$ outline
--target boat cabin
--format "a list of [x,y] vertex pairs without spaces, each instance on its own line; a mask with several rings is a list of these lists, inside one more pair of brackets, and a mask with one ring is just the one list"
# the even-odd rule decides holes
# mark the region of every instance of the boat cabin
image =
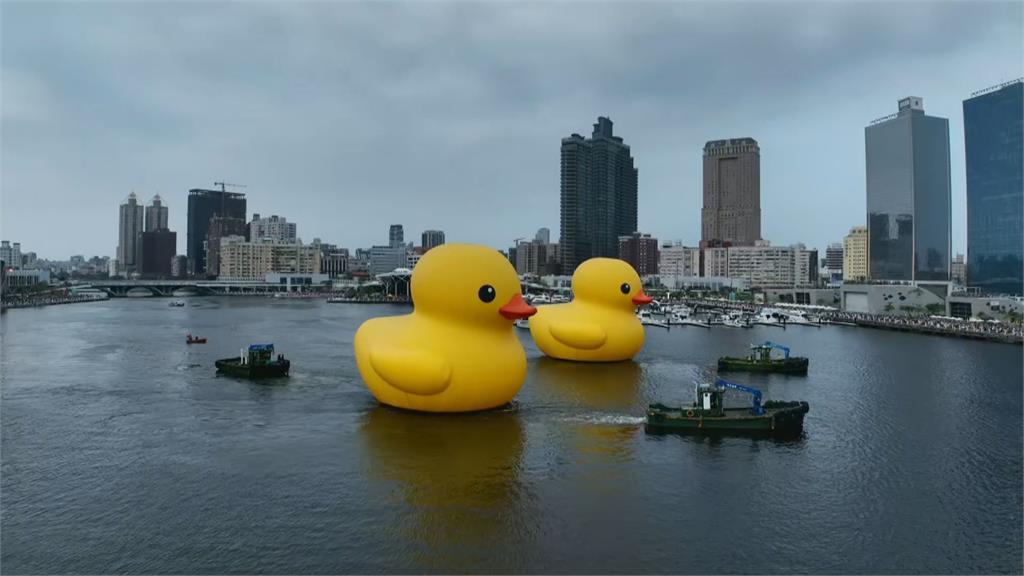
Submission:
[[[248,351],[248,355],[242,355],[242,363],[257,366],[275,363],[274,354],[274,344],[254,344],[249,346]],[[278,356],[277,360],[281,360],[283,356]]]
[[723,415],[723,390],[717,386],[705,385],[697,385],[695,393],[694,409],[703,410],[706,416],[719,416]]
[[773,347],[762,345],[751,346],[751,353],[748,359],[757,362],[769,362],[772,360],[771,353]]

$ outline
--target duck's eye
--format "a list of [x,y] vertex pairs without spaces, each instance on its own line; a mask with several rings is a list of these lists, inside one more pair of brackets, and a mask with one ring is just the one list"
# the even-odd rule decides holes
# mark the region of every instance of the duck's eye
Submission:
[[627,283],[623,283],[620,287],[621,292],[624,294],[629,294],[631,290],[631,286]]
[[478,295],[480,300],[485,303],[490,303],[495,299],[496,295],[495,289],[490,285],[484,285],[479,288]]

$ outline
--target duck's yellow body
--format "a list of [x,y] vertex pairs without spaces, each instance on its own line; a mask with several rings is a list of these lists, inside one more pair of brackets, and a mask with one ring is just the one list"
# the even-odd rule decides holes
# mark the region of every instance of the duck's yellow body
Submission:
[[575,271],[572,281],[574,300],[566,304],[541,306],[529,323],[532,337],[538,348],[548,356],[559,359],[590,362],[610,362],[631,359],[643,346],[645,337],[643,328],[636,316],[635,307],[652,301],[643,291],[640,278],[629,264],[621,260],[605,258],[593,258],[582,263]]
[[509,263],[500,253],[487,247],[464,244],[447,244],[432,249],[421,258],[412,274],[411,288],[415,307],[412,314],[366,320],[357,331],[354,342],[357,366],[369,390],[383,404],[406,409],[434,412],[462,412],[488,409],[507,404],[522,386],[526,373],[525,353],[514,331],[512,319],[530,316],[535,310],[523,301],[517,276]]

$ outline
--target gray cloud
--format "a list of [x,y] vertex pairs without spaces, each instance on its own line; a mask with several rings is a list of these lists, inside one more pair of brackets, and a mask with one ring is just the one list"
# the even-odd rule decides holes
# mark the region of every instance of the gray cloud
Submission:
[[2,10],[2,147],[2,235],[48,257],[114,252],[117,204],[133,189],[145,197],[159,191],[171,207],[171,222],[184,249],[186,191],[222,179],[246,183],[250,211],[282,214],[299,223],[299,234],[354,247],[384,242],[389,223],[402,222],[411,238],[426,228],[443,228],[450,239],[503,246],[543,225],[558,230],[558,145],[563,135],[588,132],[597,115],[609,115],[634,152],[640,171],[640,226],[660,238],[695,242],[699,235],[700,149],[706,139],[752,135],[762,143],[764,235],[777,243],[801,241],[821,248],[864,220],[863,127],[872,119],[892,112],[899,96],[923,95],[928,113],[950,118],[953,161],[954,246],[963,250],[963,168],[961,102],[971,91],[1021,75],[1021,3],[499,3],[4,3]]

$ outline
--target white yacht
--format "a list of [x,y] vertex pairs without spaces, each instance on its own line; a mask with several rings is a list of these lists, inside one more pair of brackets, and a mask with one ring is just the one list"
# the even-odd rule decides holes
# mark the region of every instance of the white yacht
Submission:
[[820,320],[809,317],[806,313],[789,311],[786,318],[785,323],[788,325],[803,325],[807,326],[820,327],[821,323]]
[[789,316],[785,312],[772,308],[763,308],[754,316],[754,323],[760,325],[780,327],[785,328]]
[[532,305],[544,304],[548,304],[552,303],[552,299],[546,294],[540,293],[542,294],[530,294],[525,296],[525,299]]
[[706,328],[710,328],[711,325],[692,316],[692,310],[688,307],[683,305],[673,307],[666,312],[666,323],[670,325],[685,325],[696,326]]
[[678,312],[670,312],[667,317],[667,323],[670,325],[684,325],[695,326],[705,328],[710,328],[710,324],[689,316],[684,316]]
[[670,324],[656,320],[655,320],[648,310],[638,310],[636,314],[642,325],[660,327],[668,329]]
[[739,311],[732,311],[724,314],[720,317],[720,324],[725,327],[736,328],[750,328],[750,321],[745,317],[743,312]]

